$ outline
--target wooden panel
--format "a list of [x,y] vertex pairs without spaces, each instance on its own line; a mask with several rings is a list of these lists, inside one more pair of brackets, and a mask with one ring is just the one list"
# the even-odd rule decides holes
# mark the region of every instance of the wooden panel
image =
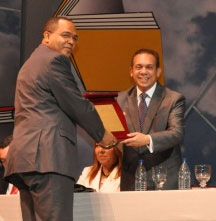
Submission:
[[77,30],[80,40],[74,52],[74,58],[79,72],[88,91],[119,91],[124,90],[131,86],[132,84],[129,74],[130,61],[132,56],[135,51],[141,48],[147,48],[156,50],[159,54],[161,62],[162,74],[159,80],[164,85],[163,66],[162,47],[160,29],[132,29],[124,30],[120,30]]

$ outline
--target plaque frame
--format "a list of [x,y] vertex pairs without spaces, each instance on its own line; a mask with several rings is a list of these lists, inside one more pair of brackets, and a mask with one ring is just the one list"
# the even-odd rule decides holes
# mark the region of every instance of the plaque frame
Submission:
[[[95,106],[99,105],[103,105],[110,104],[113,106],[116,113],[122,125],[124,130],[122,131],[111,131],[114,136],[119,140],[123,140],[127,138],[128,138],[127,135],[129,132],[124,114],[122,111],[115,98],[119,94],[116,92],[87,92],[83,94],[83,96],[91,101]],[[105,125],[104,125],[105,127],[107,126]]]

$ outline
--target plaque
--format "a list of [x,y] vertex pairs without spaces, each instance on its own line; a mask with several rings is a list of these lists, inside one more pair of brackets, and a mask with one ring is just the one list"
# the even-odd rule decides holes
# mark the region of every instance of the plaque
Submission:
[[89,99],[94,105],[103,123],[105,128],[109,131],[113,133],[113,134],[118,140],[122,140],[127,138],[127,134],[129,133],[125,118],[123,113],[115,98],[117,96],[117,92],[88,92],[83,95],[84,97]]

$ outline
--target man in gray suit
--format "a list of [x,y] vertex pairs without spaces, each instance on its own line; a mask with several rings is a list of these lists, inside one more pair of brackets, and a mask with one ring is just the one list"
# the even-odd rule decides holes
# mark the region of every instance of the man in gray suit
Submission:
[[[130,75],[133,79],[136,85],[126,91],[120,92],[117,100],[125,115],[127,123],[130,133],[127,139],[122,142],[124,144],[123,151],[123,166],[121,178],[121,191],[127,191],[134,190],[135,178],[135,173],[139,159],[144,159],[144,164],[147,171],[147,189],[155,189],[152,179],[151,169],[156,166],[161,165],[167,168],[168,174],[164,189],[177,189],[178,185],[178,171],[182,161],[180,146],[183,140],[183,123],[185,104],[185,98],[180,94],[165,87],[161,86],[157,80],[161,73],[159,58],[158,53],[155,51],[147,49],[140,49],[133,55],[131,63]],[[140,106],[142,102],[144,106]]]
[[20,190],[21,205],[23,220],[29,221],[34,220],[62,220],[73,221],[73,212],[72,214],[74,182],[77,178],[77,148],[76,125],[80,126],[97,142],[104,146],[110,146],[117,141],[110,132],[106,131],[92,103],[82,97],[71,70],[71,62],[69,58],[78,39],[74,24],[69,19],[57,17],[59,18],[51,18],[44,27],[42,43],[34,51],[19,72],[17,80],[15,100],[15,125],[12,142],[9,149],[5,173],[6,179],[18,186]]

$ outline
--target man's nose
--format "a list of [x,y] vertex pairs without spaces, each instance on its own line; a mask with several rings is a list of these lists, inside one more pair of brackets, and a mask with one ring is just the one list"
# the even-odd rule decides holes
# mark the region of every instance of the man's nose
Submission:
[[140,70],[140,73],[144,74],[148,72],[146,67],[142,67]]
[[67,42],[74,46],[75,45],[75,41],[72,36],[71,37],[67,39]]

